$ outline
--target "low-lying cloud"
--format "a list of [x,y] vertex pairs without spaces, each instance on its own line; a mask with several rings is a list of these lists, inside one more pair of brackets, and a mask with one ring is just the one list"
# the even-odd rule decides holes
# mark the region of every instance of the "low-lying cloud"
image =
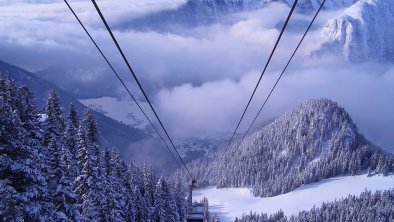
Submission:
[[[347,110],[358,126],[361,133],[365,134],[368,139],[388,150],[394,151],[391,138],[394,133],[394,103],[394,69],[391,65],[373,64],[362,64],[358,65],[350,64],[336,60],[316,67],[308,64],[310,61],[297,60],[281,80],[259,117],[259,122],[263,122],[279,116],[308,99],[323,98],[329,98],[337,102]],[[177,120],[167,122],[178,135],[186,134],[186,135],[202,133],[206,131],[218,133],[225,131],[229,132],[234,129],[258,77],[257,73],[250,73],[237,82],[229,80],[224,80],[206,83],[200,86],[194,87],[188,84],[170,89],[164,89],[158,94],[156,103],[167,120]],[[257,92],[240,131],[243,132],[257,112],[280,73],[268,73],[262,80],[261,87]],[[336,64],[335,68],[332,64]]]

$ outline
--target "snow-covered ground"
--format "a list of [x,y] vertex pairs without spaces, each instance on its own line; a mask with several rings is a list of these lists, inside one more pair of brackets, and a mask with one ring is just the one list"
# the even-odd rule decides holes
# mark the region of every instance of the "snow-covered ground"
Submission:
[[240,217],[243,213],[256,212],[262,212],[270,214],[276,212],[280,209],[288,216],[297,214],[301,210],[310,210],[314,205],[318,207],[324,202],[332,201],[336,199],[340,199],[349,195],[358,195],[366,189],[373,191],[380,190],[385,190],[394,188],[394,174],[386,177],[379,175],[368,177],[364,174],[359,176],[347,176],[339,177],[323,180],[319,182],[305,185],[289,193],[272,197],[266,198],[253,197],[248,188],[230,188],[222,189],[210,188],[194,191],[193,195],[194,201],[207,197],[209,202],[211,215],[217,214],[222,222],[233,222],[236,216]]
[[[113,119],[128,125],[138,128],[143,129],[149,124],[138,107],[133,101],[129,100],[120,100],[116,98],[112,97],[100,97],[102,98],[84,99],[80,99],[79,101],[86,106],[107,116]],[[148,115],[150,114],[150,110],[149,105],[145,102],[139,102],[140,106],[145,110]]]

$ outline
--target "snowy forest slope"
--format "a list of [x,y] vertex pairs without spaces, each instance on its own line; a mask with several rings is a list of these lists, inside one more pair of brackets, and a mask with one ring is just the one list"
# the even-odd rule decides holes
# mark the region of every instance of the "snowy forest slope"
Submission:
[[[83,112],[87,107],[82,104],[76,99],[51,83],[46,81],[27,71],[4,62],[0,60],[0,72],[10,77],[19,85],[25,85],[29,87],[35,96],[37,105],[39,110],[42,110],[46,104],[48,95],[51,90],[56,90],[61,100],[63,107],[68,107],[70,103],[73,103],[78,112]],[[99,128],[102,129],[101,132],[103,143],[109,145],[117,147],[122,150],[126,149],[130,144],[147,136],[143,131],[120,123],[98,112],[92,110],[92,113],[96,120]]]
[[240,144],[236,142],[226,150],[222,150],[217,153],[215,158],[197,161],[191,164],[192,172],[199,181],[201,186],[212,185],[219,187],[251,187],[255,196],[271,196],[288,192],[308,183],[316,182],[322,179],[342,175],[379,172],[385,175],[394,170],[394,158],[392,154],[386,153],[366,140],[357,130],[356,126],[346,111],[336,103],[327,99],[308,100],[277,119],[260,130],[250,135]]
[[100,133],[90,109],[86,109],[82,118],[73,105],[66,114],[55,91],[51,91],[45,109],[46,118],[41,120],[35,103],[34,96],[28,87],[24,86],[19,87],[12,79],[0,73],[0,221],[134,221],[138,222],[151,221],[180,221],[185,219],[185,195],[182,183],[178,180],[169,181],[165,176],[158,177],[152,168],[146,165],[142,170],[134,164],[128,163],[121,159],[117,151],[104,148],[100,139]]

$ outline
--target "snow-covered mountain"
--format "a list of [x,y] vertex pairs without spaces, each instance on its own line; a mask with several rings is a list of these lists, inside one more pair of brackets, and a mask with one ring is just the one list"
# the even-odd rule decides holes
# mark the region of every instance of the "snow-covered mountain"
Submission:
[[[232,13],[242,12],[259,9],[264,7],[272,2],[279,2],[276,0],[188,0],[187,2],[176,9],[170,10],[166,10],[148,15],[131,21],[127,21],[118,28],[148,29],[163,30],[175,30],[180,26],[184,26],[188,27],[209,24],[213,22],[232,22],[228,15]],[[308,12],[312,10],[316,10],[321,4],[322,0],[298,0],[297,9],[301,12]],[[334,0],[325,2],[324,9],[330,10],[348,7],[358,0]],[[294,0],[279,0],[279,1],[289,5],[293,4]]]
[[244,10],[248,10],[261,8],[264,4],[271,2],[273,1],[271,0],[189,0],[189,2],[194,2],[199,8],[208,7],[218,10],[219,9],[221,10],[215,12],[231,12]]
[[[189,0],[192,2],[196,2],[198,6],[211,6],[214,8],[220,8],[227,9],[224,11],[232,12],[249,10],[258,9],[264,6],[268,3],[279,1],[277,0]],[[330,9],[328,10],[342,8],[350,6],[359,0],[333,0],[331,1],[327,1],[323,7],[325,9]],[[320,6],[323,0],[299,0],[296,8],[306,10],[318,9]],[[294,2],[294,0],[278,0],[287,3],[285,4],[292,5]]]
[[[323,7],[324,9],[331,10],[348,7],[358,1],[359,0],[335,0],[331,1],[326,1]],[[323,0],[300,0],[298,3],[297,8],[303,10],[309,11],[310,10],[315,10],[319,8]],[[291,0],[282,0],[285,2],[290,5],[295,1]]]
[[[201,7],[204,6],[209,6],[216,9],[224,9],[223,11],[231,12],[258,9],[262,7],[268,3],[278,1],[278,0],[189,0],[189,2],[195,2],[196,5]],[[350,6],[359,0],[334,0],[332,1],[327,1],[324,6],[325,9],[336,9]],[[319,7],[323,0],[299,0],[297,7],[299,9],[305,9],[309,10],[312,9],[316,9]],[[294,4],[294,0],[280,0],[290,5]]]
[[386,174],[394,169],[394,156],[383,152],[382,150],[368,142],[363,136],[359,134],[356,126],[346,111],[336,103],[327,99],[321,99],[307,101],[246,138],[242,143],[236,142],[227,149],[219,151],[214,159],[197,161],[191,165],[192,171],[202,186],[209,185],[215,185],[219,187],[252,187],[255,195],[260,196],[270,196],[291,191],[304,184],[318,181],[322,179],[340,175],[357,174],[369,171]]
[[344,11],[339,17],[329,20],[321,32],[321,47],[314,53],[319,54],[323,54],[328,51],[336,53],[341,53],[347,59],[352,62],[374,61],[381,62],[394,62],[394,46],[393,42],[394,36],[394,1],[382,0],[361,0]]

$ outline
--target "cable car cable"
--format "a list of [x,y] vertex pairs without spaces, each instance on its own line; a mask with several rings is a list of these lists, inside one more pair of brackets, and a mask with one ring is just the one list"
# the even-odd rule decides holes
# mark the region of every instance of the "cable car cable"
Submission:
[[81,21],[71,6],[67,1],[68,0],[64,0],[70,10],[79,23],[86,33],[99,52],[110,68],[116,76],[129,95],[136,104],[143,114],[160,138],[163,143],[167,148],[179,166],[180,167],[182,168],[182,166],[172,152],[170,148],[153,123],[142,108],[130,91],[124,82],[114,68],[95,41]]
[[287,69],[292,60],[299,48],[303,41],[313,24],[316,18],[320,12],[326,0],[323,0],[319,8],[315,14],[313,18],[298,44],[296,48],[292,54],[286,65],[282,71],[279,77],[266,98],[263,104],[260,108],[257,114],[254,118],[252,122],[247,130],[244,135],[241,141],[239,142],[238,147],[240,146],[240,145],[244,140],[251,129],[253,125],[257,119],[260,114],[262,110],[265,106],[268,100],[272,94],[278,83]]
[[148,97],[146,93],[131,66],[129,62],[114,35],[106,20],[97,4],[95,0],[91,0],[94,6],[111,37],[117,48],[128,68],[130,72],[134,78],[137,84],[144,96],[149,105],[157,119],[158,119],[159,123],[164,131],[171,144],[173,148],[176,152],[183,165],[185,170],[186,170],[190,177],[191,178],[193,178],[185,163],[179,153],[173,141],[169,135],[167,130],[164,126],[156,111],[153,106]]
[[228,149],[232,142],[244,117],[249,106],[252,100],[261,81],[263,76],[264,75],[269,64],[277,47],[286,28],[293,13],[298,2],[298,0],[295,0],[291,9],[284,24],[280,33],[274,46],[268,59],[262,72],[254,89],[252,95],[251,95],[247,104],[239,121],[236,128],[233,133],[229,142],[226,148],[226,150]]

